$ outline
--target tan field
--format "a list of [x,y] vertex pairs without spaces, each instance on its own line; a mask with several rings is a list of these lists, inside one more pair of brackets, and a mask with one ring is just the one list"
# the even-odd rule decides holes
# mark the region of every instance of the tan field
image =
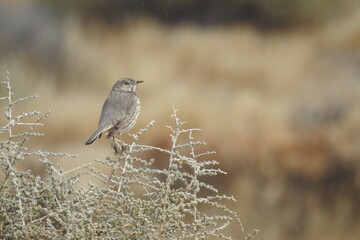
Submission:
[[[204,129],[199,138],[207,141],[209,150],[217,151],[215,158],[228,174],[212,181],[226,193],[234,195],[238,200],[235,206],[248,232],[255,227],[261,231],[256,239],[282,240],[289,239],[324,239],[331,240],[360,238],[360,153],[360,11],[356,10],[350,15],[317,27],[275,32],[262,32],[251,27],[242,25],[212,28],[202,28],[184,25],[173,27],[161,25],[149,19],[143,19],[130,24],[115,27],[83,24],[73,18],[65,22],[59,60],[44,62],[20,51],[0,59],[1,78],[6,78],[5,69],[10,71],[16,97],[37,93],[40,98],[22,105],[18,112],[35,109],[52,110],[42,130],[47,136],[33,141],[36,146],[47,150],[79,154],[79,159],[62,159],[61,164],[66,168],[75,167],[85,162],[111,155],[112,151],[106,138],[102,138],[88,147],[83,143],[96,127],[103,102],[111,88],[118,78],[129,77],[145,81],[137,88],[142,104],[140,117],[132,133],[154,119],[157,125],[141,140],[147,144],[165,147],[170,143],[168,129],[164,126],[171,124],[172,102],[179,110],[179,116],[191,126]],[[33,164],[29,163],[25,167],[41,173]]]

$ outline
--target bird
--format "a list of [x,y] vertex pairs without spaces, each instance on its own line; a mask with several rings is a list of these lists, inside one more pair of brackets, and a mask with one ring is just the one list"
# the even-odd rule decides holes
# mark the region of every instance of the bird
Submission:
[[138,118],[140,111],[140,101],[136,93],[137,85],[145,81],[136,80],[129,78],[123,78],[118,80],[112,88],[102,107],[101,115],[99,120],[98,127],[91,135],[85,143],[85,145],[92,144],[96,139],[101,137],[102,133],[108,131],[107,138],[111,138],[117,133],[121,134],[129,131],[135,124]]

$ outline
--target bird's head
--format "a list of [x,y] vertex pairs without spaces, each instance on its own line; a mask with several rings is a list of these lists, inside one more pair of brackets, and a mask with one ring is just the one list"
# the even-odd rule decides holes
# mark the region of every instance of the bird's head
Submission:
[[126,92],[135,92],[137,87],[137,84],[144,82],[142,81],[136,80],[129,78],[123,78],[119,80],[118,80],[116,84],[114,85],[113,89],[117,91]]

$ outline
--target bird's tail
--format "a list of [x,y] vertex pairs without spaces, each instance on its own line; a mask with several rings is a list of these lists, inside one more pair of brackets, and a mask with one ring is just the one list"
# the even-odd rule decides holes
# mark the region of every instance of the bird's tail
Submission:
[[104,131],[108,130],[108,127],[103,127],[99,126],[98,129],[97,128],[94,132],[88,139],[85,143],[85,145],[88,145],[93,143],[99,136],[99,139],[101,135]]

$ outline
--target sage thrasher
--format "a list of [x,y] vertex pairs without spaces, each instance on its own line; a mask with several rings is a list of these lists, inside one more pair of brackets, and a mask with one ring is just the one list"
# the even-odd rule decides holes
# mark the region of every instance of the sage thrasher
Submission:
[[135,92],[138,84],[144,81],[138,81],[128,78],[122,78],[116,82],[111,91],[109,95],[105,101],[103,105],[99,122],[98,127],[85,143],[86,146],[94,142],[98,137],[100,138],[103,132],[108,131],[107,138],[111,138],[117,133],[123,133],[129,131],[134,125],[138,117],[140,110],[140,102],[138,97]]

